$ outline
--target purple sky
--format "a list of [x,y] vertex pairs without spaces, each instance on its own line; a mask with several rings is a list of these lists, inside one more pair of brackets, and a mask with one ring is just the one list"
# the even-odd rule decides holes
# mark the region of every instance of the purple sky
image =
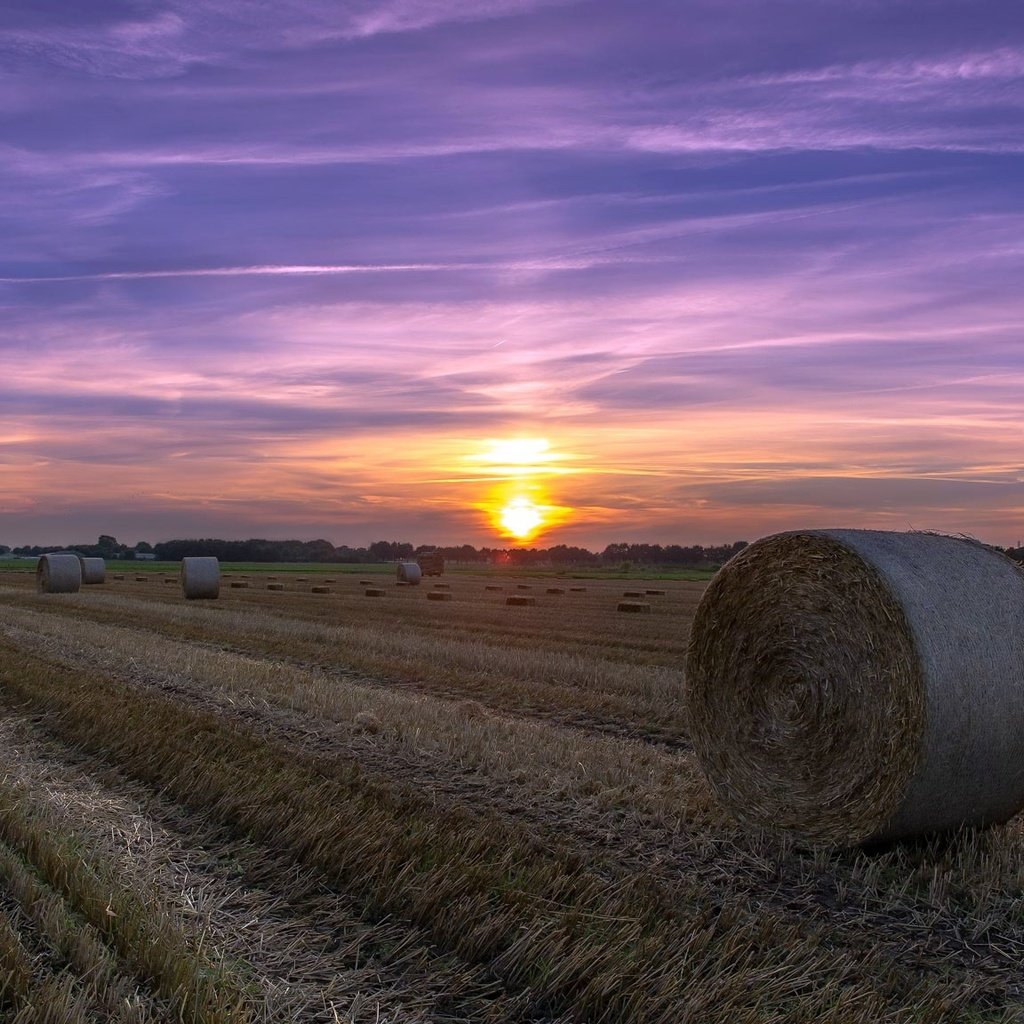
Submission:
[[[5,3],[0,24],[0,543],[84,541],[106,531],[125,541],[199,535],[495,543],[487,509],[519,494],[546,508],[552,527],[538,543],[721,542],[809,524],[952,530],[1014,545],[1024,530],[1024,3],[878,0],[568,2],[521,0],[327,0]],[[507,466],[492,453],[512,438],[534,440],[538,457]]]

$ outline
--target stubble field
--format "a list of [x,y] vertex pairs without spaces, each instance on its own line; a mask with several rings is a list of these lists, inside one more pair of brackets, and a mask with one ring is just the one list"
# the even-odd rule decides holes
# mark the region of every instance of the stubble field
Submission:
[[[451,601],[427,600],[433,581],[405,589],[369,576],[385,597],[366,598],[358,574],[235,573],[216,602],[186,602],[162,572],[126,576],[72,595],[37,595],[30,572],[0,571],[0,1014],[13,1021],[222,1022],[730,1022],[1014,1021],[1024,1019],[1024,847],[1019,820],[985,833],[878,851],[809,850],[738,829],[715,801],[689,752],[681,669],[690,622],[704,583],[446,575]],[[627,615],[615,610],[625,591],[643,590],[651,614]],[[536,596],[536,607],[506,607],[511,594]]]

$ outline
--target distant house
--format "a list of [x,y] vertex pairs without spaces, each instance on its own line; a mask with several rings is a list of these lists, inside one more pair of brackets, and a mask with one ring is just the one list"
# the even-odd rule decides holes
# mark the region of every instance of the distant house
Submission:
[[150,553],[135,552],[134,555],[135,560],[155,560],[156,558],[155,553],[149,552]]

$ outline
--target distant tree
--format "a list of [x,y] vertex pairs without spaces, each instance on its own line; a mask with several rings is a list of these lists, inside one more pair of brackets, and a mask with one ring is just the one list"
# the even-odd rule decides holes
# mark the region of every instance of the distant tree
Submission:
[[5,555],[11,553],[11,548],[6,545],[0,544],[0,555]]

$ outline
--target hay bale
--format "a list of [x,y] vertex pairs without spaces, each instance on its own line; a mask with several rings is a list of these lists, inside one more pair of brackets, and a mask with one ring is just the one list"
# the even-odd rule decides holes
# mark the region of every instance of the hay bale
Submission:
[[650,589],[646,590],[646,596],[667,596],[667,591],[662,589]]
[[105,583],[106,574],[105,569],[105,562],[103,558],[85,557],[80,557],[82,577],[82,584],[87,585],[101,584]]
[[36,570],[37,589],[41,593],[73,593],[78,592],[82,583],[82,569],[79,557],[73,554],[58,553],[41,555],[38,560]]
[[371,587],[366,589],[364,592],[364,596],[369,597],[382,597],[386,595],[384,589]]
[[243,581],[233,581],[229,584],[231,589],[248,589],[250,583]]
[[648,603],[636,601],[620,601],[617,606],[617,612],[629,613],[646,614],[651,613],[651,607]]
[[531,584],[523,584],[521,583],[516,585],[518,590],[531,590],[533,585]]
[[220,582],[220,569],[217,557],[193,556],[182,559],[181,578],[183,595],[187,599],[215,599],[219,598]]
[[125,578],[124,574],[114,574],[112,578],[115,581],[123,581]]
[[574,586],[569,588],[571,592],[578,593],[582,592],[586,592],[587,588],[583,586]]
[[268,591],[284,591],[284,585],[280,583],[270,583],[266,586]]
[[454,598],[450,592],[433,590],[427,593],[427,599],[431,601],[450,601]]
[[564,595],[566,591],[562,588],[554,587],[548,587],[545,592],[549,595]]
[[419,585],[422,578],[422,571],[419,565],[414,562],[407,562],[396,565],[397,580],[412,585]]
[[358,584],[361,586],[372,586],[374,581],[365,579],[361,579]]
[[502,592],[504,589],[504,587],[499,585],[485,585],[485,591],[496,592]]
[[437,582],[433,584],[433,589],[438,590],[450,590],[450,583]]
[[134,581],[138,583],[143,583],[148,582],[149,577],[143,576],[135,576]]
[[532,596],[520,595],[511,595],[506,598],[506,605],[513,606],[534,606],[536,603],[536,598]]
[[800,531],[766,538],[739,553],[712,581],[698,607],[689,644],[686,690],[694,751],[717,792],[738,817],[749,824],[792,831],[810,840],[847,844],[901,838],[1004,821],[1024,807],[1024,572],[1009,559],[972,541],[929,534],[849,530]]
[[172,578],[165,578],[162,582],[166,585],[175,585],[179,582]]
[[331,594],[331,589],[327,586],[313,586],[310,591],[315,594]]
[[634,590],[626,591],[621,595],[625,598],[642,598],[646,596],[644,591]]

